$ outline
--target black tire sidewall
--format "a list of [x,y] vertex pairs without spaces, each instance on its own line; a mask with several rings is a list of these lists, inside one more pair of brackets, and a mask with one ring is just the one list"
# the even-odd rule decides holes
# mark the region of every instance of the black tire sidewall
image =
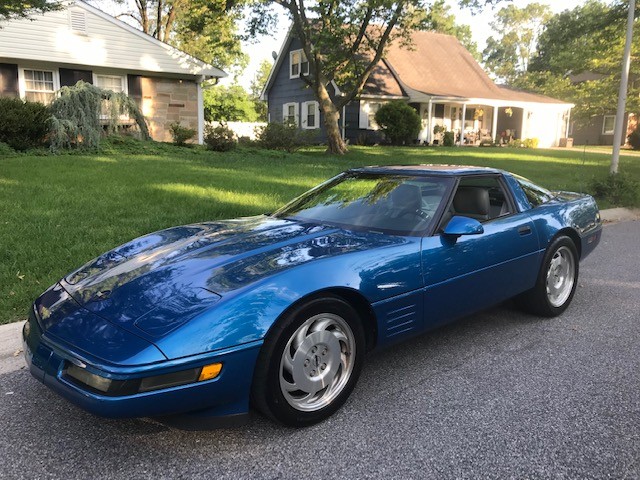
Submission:
[[[331,295],[307,301],[282,316],[268,334],[258,359],[254,381],[253,396],[255,405],[270,417],[288,426],[300,427],[315,424],[327,418],[337,411],[345,402],[355,386],[363,365],[366,342],[361,320],[353,307],[340,298]],[[350,378],[340,394],[328,406],[313,412],[302,412],[292,407],[285,398],[280,388],[280,364],[284,348],[295,331],[309,318],[322,313],[333,313],[344,319],[351,329],[355,340],[355,359]]]

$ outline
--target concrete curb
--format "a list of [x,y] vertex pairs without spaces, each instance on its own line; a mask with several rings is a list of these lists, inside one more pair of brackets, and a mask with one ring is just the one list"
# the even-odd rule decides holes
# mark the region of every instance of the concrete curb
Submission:
[[[24,321],[20,321],[0,326],[0,374],[19,369],[25,365],[22,352],[21,332]],[[640,209],[616,208],[600,211],[603,222],[610,223],[640,220]]]
[[614,208],[610,209],[605,209],[600,212],[602,220],[607,223],[625,221],[635,221],[640,220],[640,209],[618,208]]
[[21,368],[26,366],[23,356],[21,334],[24,321],[20,321],[0,326],[0,374],[7,373]]

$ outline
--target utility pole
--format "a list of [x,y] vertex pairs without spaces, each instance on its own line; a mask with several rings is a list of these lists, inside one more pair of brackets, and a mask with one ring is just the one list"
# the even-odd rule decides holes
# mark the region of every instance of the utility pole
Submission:
[[635,0],[629,0],[629,7],[627,23],[626,40],[622,68],[622,73],[619,91],[617,110],[614,130],[613,149],[610,170],[610,174],[617,174],[622,137],[623,132],[625,108],[626,104],[628,80],[630,69],[630,57],[633,32],[633,26],[635,14]]

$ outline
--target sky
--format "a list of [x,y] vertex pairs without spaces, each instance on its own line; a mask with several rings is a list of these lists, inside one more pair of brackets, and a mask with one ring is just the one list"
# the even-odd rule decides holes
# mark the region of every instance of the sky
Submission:
[[[286,16],[282,15],[277,30],[270,36],[261,37],[256,43],[247,43],[243,46],[250,59],[250,63],[241,76],[236,79],[243,87],[248,88],[261,62],[265,59],[272,59],[272,51],[278,53],[286,35],[288,24]],[[465,8],[460,8],[455,0],[446,0],[451,7],[451,11],[458,17],[457,23],[470,25],[474,40],[478,45],[480,52],[484,49],[487,39],[491,34],[490,23],[496,10],[488,7],[480,11],[475,11]],[[537,0],[537,2],[548,5],[555,14],[567,9],[573,9],[585,0]],[[511,3],[522,8],[534,0],[515,0]],[[227,84],[233,82],[234,78],[227,78],[222,82]]]

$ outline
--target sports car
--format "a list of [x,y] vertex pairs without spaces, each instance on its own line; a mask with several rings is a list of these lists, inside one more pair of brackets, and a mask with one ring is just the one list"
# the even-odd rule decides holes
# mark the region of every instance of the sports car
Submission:
[[368,352],[389,346],[511,298],[528,311],[543,316],[558,316],[569,306],[576,289],[580,261],[590,254],[600,242],[602,227],[598,208],[592,196],[566,192],[551,192],[519,176],[491,168],[425,165],[368,167],[349,170],[303,194],[274,213],[252,217],[179,226],[143,236],[103,254],[57,282],[35,300],[23,332],[25,356],[33,376],[76,405],[101,416],[179,418],[196,425],[208,419],[240,419],[253,408],[287,426],[307,426],[327,418],[341,406],[353,390]]

